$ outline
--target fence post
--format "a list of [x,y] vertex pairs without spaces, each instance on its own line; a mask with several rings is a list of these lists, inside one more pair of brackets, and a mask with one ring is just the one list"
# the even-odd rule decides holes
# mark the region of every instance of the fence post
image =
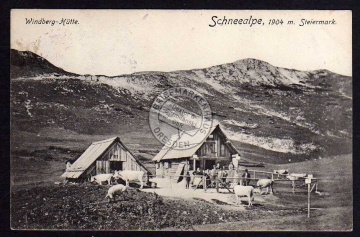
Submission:
[[256,171],[254,169],[253,173],[254,171],[254,178],[256,178]]
[[203,186],[205,193],[207,188],[206,183],[206,177],[207,176],[203,175]]
[[172,179],[171,181],[172,177],[169,175],[170,189],[172,189]]
[[310,218],[310,203],[311,199],[310,201],[311,192],[310,187],[311,189],[311,180],[308,184],[308,218]]
[[293,179],[292,184],[292,188],[293,188],[292,192],[295,193],[295,181]]

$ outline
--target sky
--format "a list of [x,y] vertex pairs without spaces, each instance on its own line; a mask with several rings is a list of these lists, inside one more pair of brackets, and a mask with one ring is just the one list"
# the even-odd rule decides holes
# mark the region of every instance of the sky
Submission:
[[[80,74],[87,74],[112,76],[144,71],[170,71],[203,68],[221,64],[228,63],[247,58],[253,58],[265,61],[275,66],[300,70],[309,70],[326,69],[343,75],[352,76],[352,32],[351,11],[288,11],[190,10],[28,10],[16,9],[11,11],[11,48],[23,51],[31,51],[45,58],[53,64],[67,71]],[[250,19],[262,19],[263,25],[217,25],[213,27],[208,26],[214,24],[211,18],[215,16],[219,19]],[[61,22],[62,18],[78,20],[78,24],[26,24],[26,19],[51,20]],[[307,25],[301,26],[302,19],[319,21],[323,20],[330,21],[335,20],[336,24],[322,25]],[[285,22],[281,25],[269,25],[270,19],[281,19]],[[286,24],[291,20],[295,24]]]

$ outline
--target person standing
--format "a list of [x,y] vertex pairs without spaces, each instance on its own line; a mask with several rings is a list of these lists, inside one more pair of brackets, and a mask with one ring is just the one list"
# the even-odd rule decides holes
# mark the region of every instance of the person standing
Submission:
[[245,169],[245,171],[242,176],[243,180],[243,185],[245,186],[249,186],[250,180],[251,177],[249,171],[248,173],[248,169]]
[[209,173],[210,179],[211,187],[215,187],[215,180],[218,172],[217,171],[216,165],[213,165],[213,169],[209,171],[211,172]]
[[189,189],[190,182],[191,178],[189,173],[188,170],[185,177],[186,181],[186,189]]
[[232,162],[229,163],[229,168],[227,169],[232,170],[234,169],[234,166]]

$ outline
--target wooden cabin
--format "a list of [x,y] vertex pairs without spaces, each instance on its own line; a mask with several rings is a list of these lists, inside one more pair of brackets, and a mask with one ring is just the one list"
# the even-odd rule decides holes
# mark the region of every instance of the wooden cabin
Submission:
[[78,159],[69,167],[66,170],[61,177],[65,177],[68,181],[77,182],[82,182],[88,180],[91,176],[104,173],[112,173],[116,170],[131,170],[144,171],[146,175],[146,179],[150,172],[141,163],[125,146],[121,141],[119,137],[114,137],[109,139],[92,143]]
[[[239,165],[246,163],[247,161],[241,158],[238,151],[228,139],[218,123],[212,127],[208,137],[197,145],[188,149],[176,149],[173,147],[164,146],[160,151],[153,159],[156,166],[156,177],[172,176],[176,176],[184,174],[188,171],[193,171],[199,168],[202,170],[210,170],[219,163],[221,168],[225,167],[227,170],[229,165],[232,161],[233,157],[239,157],[240,159]],[[180,138],[179,143],[183,140],[191,139],[191,137],[185,135]],[[196,140],[191,142],[197,142]]]

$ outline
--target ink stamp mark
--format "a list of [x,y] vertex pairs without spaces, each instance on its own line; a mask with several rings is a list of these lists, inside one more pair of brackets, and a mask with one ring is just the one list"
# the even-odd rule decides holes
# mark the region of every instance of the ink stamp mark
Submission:
[[211,129],[212,123],[212,118],[210,105],[200,93],[190,88],[184,87],[175,87],[162,92],[154,101],[149,112],[149,121],[151,130],[154,136],[163,144],[174,149],[189,149],[201,143],[208,135]]

